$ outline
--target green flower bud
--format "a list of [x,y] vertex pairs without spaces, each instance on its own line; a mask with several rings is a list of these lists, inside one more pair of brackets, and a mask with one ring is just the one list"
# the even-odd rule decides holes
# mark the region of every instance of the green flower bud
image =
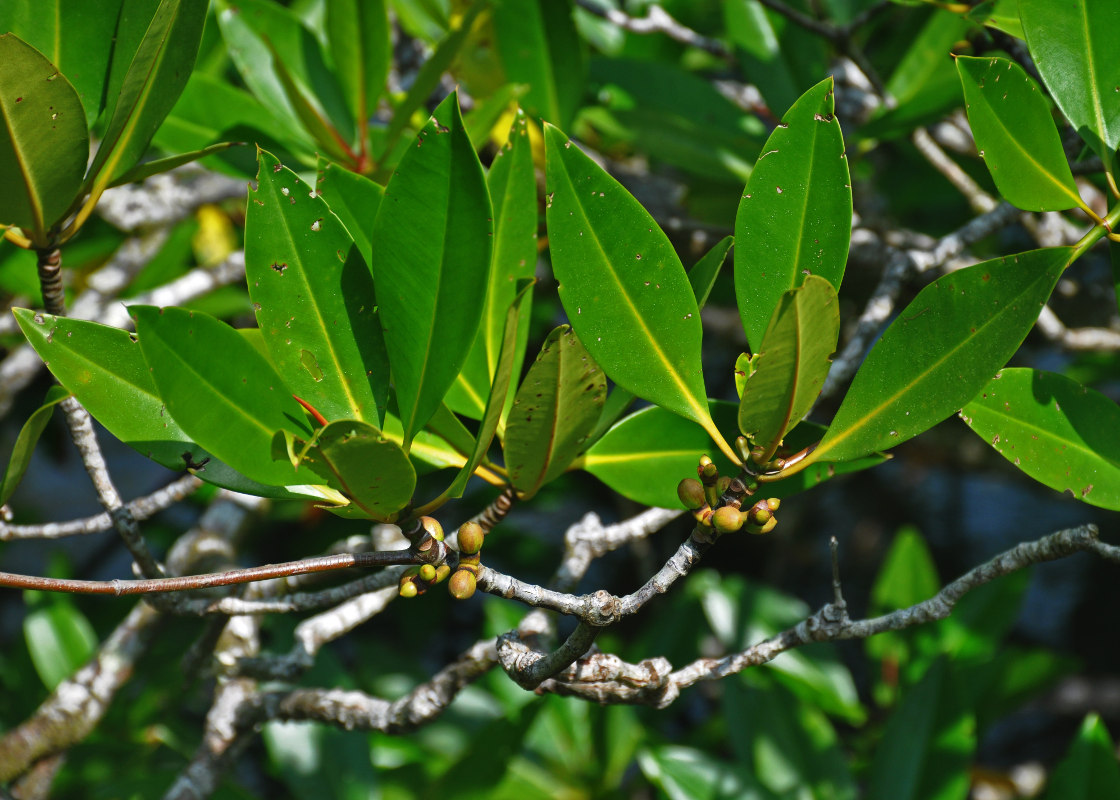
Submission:
[[468,570],[462,569],[458,569],[451,576],[449,583],[449,591],[454,598],[461,600],[465,600],[471,597],[474,593],[476,589],[476,579],[474,574]]
[[420,570],[418,576],[420,580],[430,583],[435,580],[437,571],[436,572],[436,567],[431,564],[425,564],[420,567]]
[[760,500],[752,506],[748,513],[748,517],[750,524],[757,526],[763,526],[773,518],[772,512],[766,500]]
[[442,564],[436,568],[436,573],[435,582],[437,583],[441,582],[447,578],[451,571],[451,567],[446,564]]
[[735,440],[734,445],[737,453],[744,462],[748,461],[750,458],[750,441],[744,436],[738,436]]
[[686,509],[695,510],[702,508],[706,504],[706,500],[703,486],[699,480],[691,478],[685,478],[678,483],[677,491],[678,497]]
[[481,526],[475,522],[466,522],[458,529],[458,542],[460,552],[470,555],[479,552],[484,542],[485,534]]
[[745,521],[746,517],[741,511],[733,506],[724,506],[715,510],[712,515],[711,520],[712,525],[719,533],[729,533],[737,531],[741,529]]
[[698,472],[698,476],[705,486],[713,486],[718,476],[718,467],[714,464],[709,456],[704,455],[699,458]]
[[748,525],[747,528],[748,532],[755,534],[764,534],[768,533],[774,529],[778,522],[777,517],[771,517],[764,525],[760,526]]
[[404,581],[399,587],[399,596],[403,598],[415,598],[419,593],[418,588],[414,582],[410,581]]

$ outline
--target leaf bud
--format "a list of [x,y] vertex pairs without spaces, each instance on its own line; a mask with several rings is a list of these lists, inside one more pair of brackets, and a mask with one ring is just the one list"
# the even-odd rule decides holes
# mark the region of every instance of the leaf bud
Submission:
[[746,515],[742,514],[738,509],[732,506],[724,506],[715,510],[712,515],[711,520],[712,526],[720,533],[729,533],[737,531],[741,529],[746,519]]
[[425,564],[420,567],[418,575],[419,579],[428,583],[434,582],[437,572],[436,567],[431,564]]
[[686,509],[695,510],[702,508],[706,504],[706,500],[703,486],[699,480],[691,478],[685,478],[678,483],[677,491],[678,497]]
[[444,541],[444,532],[442,527],[438,520],[428,516],[421,516],[419,520],[421,527],[433,538],[439,541]]
[[470,555],[479,552],[484,543],[485,533],[480,525],[474,521],[469,521],[460,526],[458,533],[458,543],[460,552]]
[[465,600],[469,598],[474,594],[476,587],[476,579],[474,574],[468,570],[462,569],[458,569],[451,576],[448,587],[451,595],[457,599],[461,600]]

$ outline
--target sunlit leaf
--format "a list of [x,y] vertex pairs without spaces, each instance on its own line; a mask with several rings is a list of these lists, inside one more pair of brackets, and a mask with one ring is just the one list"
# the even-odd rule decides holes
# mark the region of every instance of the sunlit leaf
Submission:
[[52,691],[84,664],[95,652],[99,639],[87,618],[65,598],[54,598],[45,604],[30,611],[24,620],[23,630],[29,653],[36,670],[45,686]]
[[324,199],[332,212],[342,221],[367,265],[372,265],[372,247],[370,235],[385,189],[371,180],[320,158],[315,192]]
[[831,77],[811,88],[791,107],[764,146],[740,201],[735,226],[735,277],[736,297],[747,338],[756,353],[781,295],[803,283],[807,275],[821,276],[838,291],[846,264],[851,227],[852,203],[850,181],[841,130],[834,116],[833,84]]
[[1040,211],[1063,210],[1084,205],[1078,193],[1047,102],[1034,82],[1019,65],[1009,60],[995,57],[972,58],[962,56],[955,59],[963,87],[969,121],[979,150],[1001,194],[1014,205],[1025,210]]
[[976,433],[1027,475],[1054,489],[1096,506],[1120,511],[1120,408],[1106,396],[1059,374],[1030,369],[1011,368],[1002,370],[962,409],[960,416]]
[[399,445],[383,437],[377,428],[366,423],[350,420],[341,420],[331,423],[320,431],[315,446],[318,452],[316,471],[328,471],[333,478],[332,485],[337,485],[368,518],[386,521],[392,521],[395,513],[406,506],[411,500],[416,481],[416,473],[407,456]]

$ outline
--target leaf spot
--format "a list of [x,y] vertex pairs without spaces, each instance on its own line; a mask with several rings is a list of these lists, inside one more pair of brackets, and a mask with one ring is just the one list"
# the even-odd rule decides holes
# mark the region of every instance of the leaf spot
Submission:
[[310,227],[313,232],[319,232],[323,218],[318,218],[312,223]]
[[273,262],[271,265],[271,269],[281,274],[287,269],[288,265],[284,263]]

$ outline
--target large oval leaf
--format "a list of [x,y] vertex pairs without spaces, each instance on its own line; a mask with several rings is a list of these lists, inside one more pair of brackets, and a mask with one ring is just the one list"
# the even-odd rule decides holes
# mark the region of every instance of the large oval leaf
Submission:
[[1115,90],[1120,84],[1120,59],[1115,58],[1120,46],[1120,5],[1112,0],[1019,0],[1019,11],[1030,52],[1043,79],[1062,112],[1087,143],[1110,165],[1120,142],[1120,94]]
[[1120,511],[1120,408],[1104,395],[1059,374],[1030,369],[1013,368],[1001,370],[962,410],[960,416],[976,433],[1027,475],[1058,491],[1065,491],[1087,503]]
[[293,398],[277,372],[252,345],[229,326],[207,315],[176,308],[133,306],[128,309],[137,326],[141,350],[161,398],[172,417],[192,439],[251,479],[274,486],[317,485],[324,481],[306,468],[293,469],[290,463],[273,459],[273,441],[276,431],[285,431],[306,441],[311,435],[304,411]]
[[943,276],[921,291],[888,328],[866,358],[823,440],[802,465],[824,460],[843,461],[888,449],[922,432],[954,413],[972,398],[1017,349],[1029,331],[1070,258],[1071,248],[1050,248],[986,262]]
[[753,357],[739,407],[739,430],[764,452],[755,460],[764,464],[773,456],[787,431],[798,424],[815,402],[828,371],[839,334],[839,308],[836,292],[828,280],[811,274],[801,286],[783,294],[761,342],[761,348]]
[[119,93],[108,100],[106,129],[87,177],[91,196],[82,212],[88,213],[103,190],[137,163],[147,148],[155,132],[176,102],[193,68],[198,51],[209,0],[162,0],[123,79]]
[[265,151],[260,151],[256,191],[250,191],[247,205],[245,243],[246,276],[257,319],[273,365],[279,370],[291,392],[309,402],[329,420],[356,418],[380,428],[389,391],[389,367],[370,272],[344,226],[312,189]]
[[0,35],[0,187],[0,225],[17,225],[38,245],[47,245],[47,231],[66,211],[77,197],[89,154],[89,139],[82,105],[74,88],[42,54],[12,34]]
[[606,395],[606,381],[602,372],[572,330],[566,326],[559,326],[549,335],[516,395],[507,425],[504,452],[511,482],[522,496],[532,496],[544,484],[564,471],[579,452],[598,420]]
[[[536,179],[525,114],[519,110],[510,132],[508,145],[497,154],[487,176],[488,189],[493,202],[495,229],[493,260],[479,331],[461,372],[448,396],[447,402],[454,410],[476,419],[481,418],[487,405],[487,393],[494,377],[504,340],[506,318],[519,281],[533,277],[537,258],[538,215]],[[515,353],[512,353],[514,374],[520,375],[528,336],[528,321],[532,295],[528,294],[521,301],[522,312]]]
[[437,408],[459,372],[478,330],[490,269],[493,224],[490,199],[481,165],[464,129],[455,93],[444,100],[404,155],[385,191],[373,232],[374,254],[373,272],[397,398],[403,424],[405,447]]
[[383,437],[377,427],[357,421],[343,420],[331,423],[320,431],[316,443],[320,472],[324,467],[333,478],[332,485],[338,485],[364,517],[383,521],[393,521],[395,513],[409,504],[416,482],[416,473],[407,456],[398,444]]
[[767,141],[747,183],[735,220],[735,282],[737,303],[751,350],[757,352],[776,306],[784,293],[801,284],[807,274],[822,276],[838,291],[846,264],[851,227],[852,203],[849,174],[840,127],[834,115],[833,83],[831,77],[811,88],[793,105]]
[[14,314],[27,339],[54,375],[113,436],[164,467],[178,471],[189,468],[200,478],[215,485],[250,494],[277,498],[298,496],[291,492],[251,480],[215,458],[191,439],[169,415],[158,393],[137,341],[126,331],[92,322],[48,315],[24,309],[15,309]]
[[963,87],[968,117],[980,155],[984,160],[1000,192],[1010,203],[1025,210],[1042,211],[1063,210],[1084,205],[1077,190],[1048,105],[1035,83],[1020,66],[1006,59],[992,57],[974,58],[961,56],[955,60]]
[[546,127],[547,222],[553,267],[559,286],[559,294],[573,328],[592,356],[615,383],[650,401],[705,427],[725,452],[731,452],[711,420],[706,400],[700,355],[702,332],[696,300],[680,261],[665,234],[644,208],[616,181],[553,126]]
[[[725,457],[714,449],[712,441],[700,427],[656,407],[646,407],[623,419],[589,449],[578,465],[624,496],[645,505],[669,508],[680,508],[676,487],[682,478],[695,476],[699,456],[706,453],[716,462],[722,474],[733,475],[737,471]],[[779,482],[767,484],[761,491],[767,497],[787,497],[812,487],[837,475],[864,469],[882,462],[883,456],[872,456],[841,464],[818,463]],[[786,440],[784,449],[793,452],[819,439],[825,429],[821,426],[805,422],[792,431]],[[738,405],[723,401],[711,401],[712,414],[721,427],[730,431],[736,426]]]

